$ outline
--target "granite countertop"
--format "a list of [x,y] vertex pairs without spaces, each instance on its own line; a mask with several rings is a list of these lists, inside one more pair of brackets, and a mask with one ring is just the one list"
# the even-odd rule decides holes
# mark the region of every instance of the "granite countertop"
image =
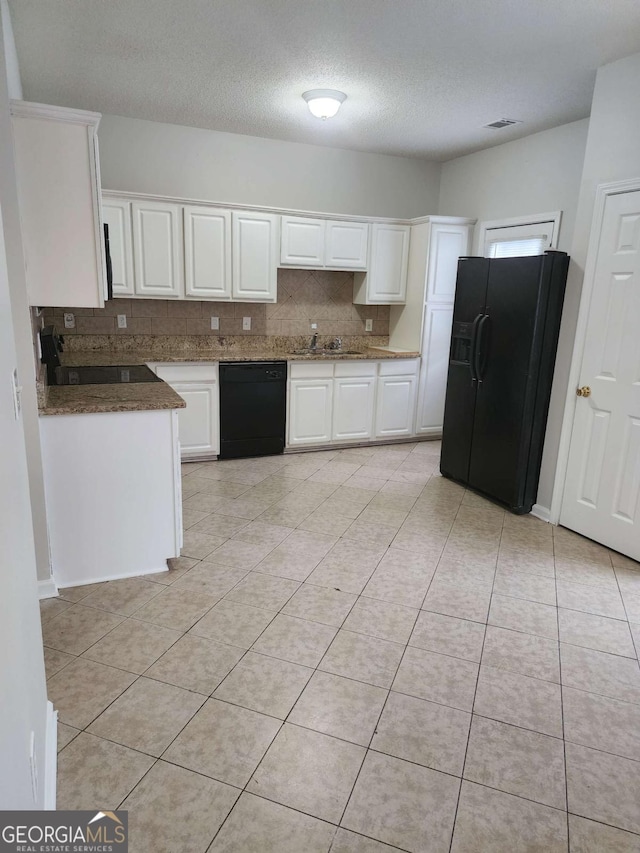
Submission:
[[[243,350],[239,349],[210,351],[199,349],[164,350],[160,352],[130,351],[78,350],[62,354],[62,363],[66,366],[84,366],[155,363],[253,361],[310,361],[406,359],[419,357],[419,353],[382,348],[370,347],[357,352],[328,351],[321,353],[302,354],[277,350]],[[40,399],[39,410],[40,415],[89,414],[94,413],[144,411],[185,408],[185,402],[168,384],[163,382],[121,384],[57,386],[46,387]]]
[[144,411],[185,408],[187,404],[166,382],[154,382],[122,384],[49,386],[39,409],[40,415],[57,415]]
[[355,353],[350,352],[330,351],[313,354],[303,354],[274,350],[257,351],[253,350],[219,350],[215,351],[189,350],[153,352],[138,351],[112,352],[99,350],[75,351],[63,354],[62,361],[65,366],[80,366],[109,365],[126,363],[131,364],[195,362],[260,361],[309,361],[410,359],[419,357],[419,352],[395,350],[371,347]]

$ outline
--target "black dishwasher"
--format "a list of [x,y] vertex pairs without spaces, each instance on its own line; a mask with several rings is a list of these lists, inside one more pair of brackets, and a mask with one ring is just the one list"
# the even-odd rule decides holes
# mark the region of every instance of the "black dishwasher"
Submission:
[[268,362],[229,362],[220,364],[220,451],[219,458],[224,459],[283,453],[285,441],[287,363],[283,361]]

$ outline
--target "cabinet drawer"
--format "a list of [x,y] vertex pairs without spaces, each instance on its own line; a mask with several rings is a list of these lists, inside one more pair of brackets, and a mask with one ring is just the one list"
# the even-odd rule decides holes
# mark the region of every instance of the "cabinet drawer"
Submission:
[[376,372],[377,362],[373,361],[345,361],[336,363],[334,373],[335,377],[346,377],[375,376]]
[[160,363],[155,365],[155,372],[160,378],[170,384],[175,382],[179,383],[186,382],[207,382],[216,381],[218,377],[218,363],[194,364],[164,364]]
[[398,359],[394,360],[381,361],[380,365],[379,376],[385,376],[413,375],[418,372],[419,359]]
[[332,378],[334,374],[334,362],[295,362],[289,364],[289,375],[291,379],[304,378]]

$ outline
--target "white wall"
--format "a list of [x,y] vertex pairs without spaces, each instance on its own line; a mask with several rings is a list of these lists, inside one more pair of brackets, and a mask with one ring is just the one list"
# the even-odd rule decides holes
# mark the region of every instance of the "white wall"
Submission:
[[438,213],[444,215],[469,216],[482,221],[562,210],[559,249],[568,252],[572,240],[581,174],[588,129],[588,118],[443,163],[442,170]]
[[[0,384],[0,494],[0,558],[2,585],[0,606],[0,809],[35,809],[44,807],[46,717],[46,687],[37,592],[35,557],[24,434],[22,420],[15,418],[9,377],[19,362],[12,321],[13,307],[11,303],[3,234],[0,221],[0,362],[2,373]],[[14,177],[7,153],[5,131],[10,122],[4,58],[4,46],[0,37],[0,171],[2,178],[0,189],[0,206],[5,219],[15,202],[15,194],[6,197],[6,184]],[[32,731],[35,737],[39,784],[36,798],[32,792],[29,756]],[[33,380],[21,374],[20,380],[25,386]]]
[[0,0],[0,12],[3,23],[3,36],[4,50],[7,78],[7,86],[9,97],[13,99],[22,99],[23,95],[17,54],[8,5],[8,0]]
[[102,185],[105,189],[168,195],[236,204],[250,204],[333,213],[406,218],[436,213],[438,203],[440,164],[417,159],[367,153],[233,134],[107,115],[102,118],[99,131]]
[[2,69],[0,89],[0,195],[2,199],[5,243],[13,317],[13,327],[19,369],[23,386],[23,414],[38,576],[40,580],[48,580],[51,574],[48,538],[35,380],[36,374],[31,317],[27,294],[23,250],[15,176],[11,122],[8,110],[8,98],[21,94],[19,73],[8,8],[5,2],[1,4],[3,35],[3,47],[9,51],[6,57],[3,50]]
[[640,52],[631,56],[600,68],[597,74],[581,181],[573,240],[570,251],[572,259],[569,274],[552,401],[554,420],[549,422],[545,447],[545,464],[538,494],[551,495],[560,438],[561,420],[567,396],[567,384],[585,265],[588,252],[596,189],[599,184],[628,179],[640,179]]

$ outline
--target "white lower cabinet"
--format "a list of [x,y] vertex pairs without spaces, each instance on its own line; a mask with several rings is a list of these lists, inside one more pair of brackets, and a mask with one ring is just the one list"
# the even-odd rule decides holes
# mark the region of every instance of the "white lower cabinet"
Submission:
[[412,435],[415,415],[418,363],[417,358],[397,361],[321,362],[294,363],[290,365],[289,400],[287,446],[314,446],[332,443],[366,441],[378,438],[400,438]]
[[161,364],[151,365],[158,376],[169,384],[186,402],[186,408],[179,410],[179,436],[182,459],[194,458],[218,455],[220,443],[218,363],[214,364]]
[[376,408],[375,431],[376,438],[386,438],[411,436],[413,432],[417,383],[417,360],[381,362],[378,383]]
[[333,417],[332,440],[362,440],[371,438],[373,434],[373,424],[376,384],[376,362],[342,363],[338,362],[335,366],[333,396]]
[[291,365],[290,374],[288,421],[288,445],[292,446],[325,444],[331,441],[332,433],[333,387],[333,365],[311,363],[303,365]]

